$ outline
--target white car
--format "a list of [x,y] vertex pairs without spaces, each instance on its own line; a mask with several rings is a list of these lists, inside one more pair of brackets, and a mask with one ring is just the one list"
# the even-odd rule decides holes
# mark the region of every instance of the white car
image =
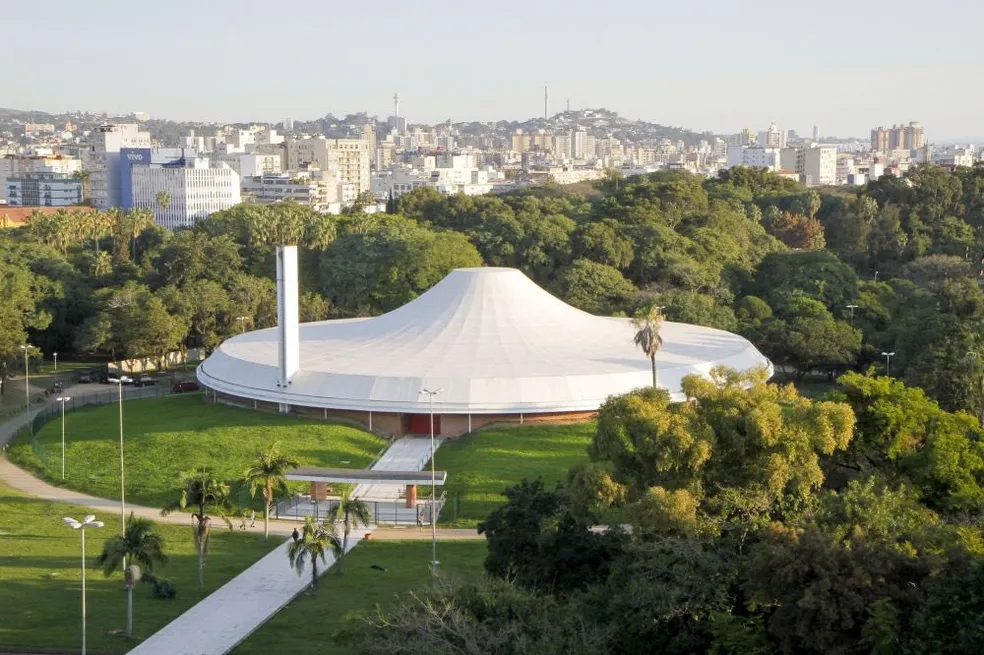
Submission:
[[118,377],[109,377],[108,382],[113,384],[120,383],[124,385],[129,385],[133,384],[133,379],[125,375]]

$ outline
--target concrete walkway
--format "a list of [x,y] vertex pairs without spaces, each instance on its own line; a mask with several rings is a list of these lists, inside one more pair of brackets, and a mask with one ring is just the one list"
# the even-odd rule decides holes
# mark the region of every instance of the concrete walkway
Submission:
[[[430,437],[404,437],[394,442],[370,469],[374,471],[420,471],[430,459],[431,452]],[[359,484],[352,492],[352,497],[367,501],[398,501],[401,493],[405,490],[402,485],[384,484]],[[435,439],[435,451],[441,444],[441,439]]]
[[[287,540],[255,564],[130,651],[130,655],[222,655],[231,650],[305,589],[311,582],[311,565],[309,561],[301,576],[291,567],[286,553],[291,541]],[[347,550],[352,549],[364,536],[366,530],[352,530]],[[319,562],[319,574],[324,574],[336,559],[330,553],[324,563]]]

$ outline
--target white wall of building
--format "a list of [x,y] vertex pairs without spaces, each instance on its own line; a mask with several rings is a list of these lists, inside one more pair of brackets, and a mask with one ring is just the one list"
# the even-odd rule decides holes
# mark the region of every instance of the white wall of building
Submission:
[[[211,164],[206,157],[189,160],[189,165],[184,167],[172,166],[136,166],[132,168],[133,207],[152,209],[156,223],[170,229],[189,226],[215,212],[229,208],[241,202],[241,188],[239,176],[225,163]],[[166,209],[160,207],[156,197],[160,191],[167,192],[170,203]]]

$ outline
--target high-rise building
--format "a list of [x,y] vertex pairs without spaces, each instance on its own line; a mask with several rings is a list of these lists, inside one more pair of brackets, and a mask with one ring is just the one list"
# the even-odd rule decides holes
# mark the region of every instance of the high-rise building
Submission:
[[803,182],[808,186],[823,186],[836,184],[837,176],[837,148],[830,146],[818,146],[799,149],[797,171],[800,175]]
[[70,176],[78,172],[81,168],[81,161],[75,158],[58,155],[18,155],[10,154],[0,158],[0,205],[6,201],[6,179],[14,177],[21,177],[25,174],[45,172],[56,173]]
[[[155,223],[171,229],[189,226],[215,212],[229,208],[241,202],[241,185],[239,176],[224,162],[213,163],[203,157],[192,157],[170,164],[137,164],[129,169],[133,208],[147,208],[154,212]],[[166,204],[161,202],[162,191],[167,200]]]
[[83,199],[83,186],[80,179],[60,173],[48,171],[49,172],[27,172],[14,177],[8,177],[4,185],[9,205],[14,206],[37,207],[64,207],[80,205]]
[[887,152],[895,150],[916,150],[925,147],[925,139],[924,128],[920,122],[911,122],[906,125],[894,125],[890,128],[878,127],[871,130],[871,149],[878,152]]
[[572,132],[571,151],[571,156],[573,159],[582,160],[586,158],[588,153],[587,144],[587,139],[588,135],[586,131],[582,126]]
[[140,132],[138,124],[109,124],[97,128],[88,136],[86,144],[82,151],[82,168],[88,175],[89,198],[96,209],[104,209],[121,206],[120,171],[120,152],[123,147],[149,148],[151,144],[150,133]]
[[366,140],[362,139],[317,137],[290,141],[287,148],[288,170],[298,170],[308,167],[313,167],[325,170],[336,166],[340,181],[355,185],[357,196],[370,190],[370,166],[371,154]]
[[510,140],[510,150],[512,151],[521,153],[526,152],[530,149],[531,138],[529,134],[525,134],[522,129],[517,129],[514,134],[511,135]]
[[767,130],[760,135],[760,145],[771,148],[782,148],[786,147],[786,132],[780,129],[776,123],[772,123]]

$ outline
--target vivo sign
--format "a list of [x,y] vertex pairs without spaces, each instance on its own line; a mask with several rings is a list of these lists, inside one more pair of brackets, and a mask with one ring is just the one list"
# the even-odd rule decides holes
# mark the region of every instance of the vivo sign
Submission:
[[128,161],[142,162],[144,158],[143,154],[135,153],[131,153],[127,154]]

